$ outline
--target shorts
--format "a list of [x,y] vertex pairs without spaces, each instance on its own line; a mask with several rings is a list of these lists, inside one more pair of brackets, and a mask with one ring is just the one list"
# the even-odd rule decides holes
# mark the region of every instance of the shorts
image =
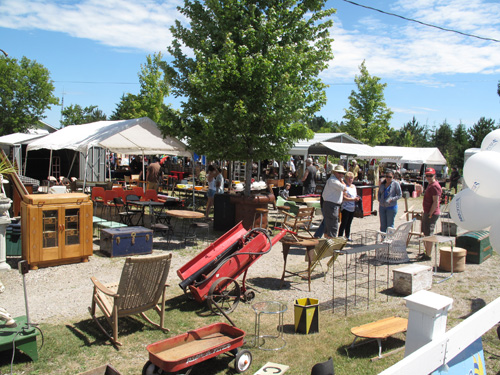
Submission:
[[437,221],[439,217],[439,215],[434,215],[433,214],[431,218],[427,217],[430,215],[428,213],[424,213],[422,217],[422,223],[421,221],[422,231],[425,236],[429,236],[433,234],[434,234],[435,226]]
[[209,189],[207,193],[207,197],[209,198],[213,198],[215,196],[216,190],[213,189]]

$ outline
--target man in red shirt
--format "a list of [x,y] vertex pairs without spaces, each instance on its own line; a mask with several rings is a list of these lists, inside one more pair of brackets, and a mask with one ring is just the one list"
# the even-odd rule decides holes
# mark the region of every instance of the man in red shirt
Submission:
[[[435,226],[440,214],[440,198],[442,193],[442,189],[435,177],[436,173],[433,168],[427,168],[425,171],[425,175],[428,185],[425,191],[423,202],[422,231],[426,237],[434,233]],[[421,260],[431,260],[432,242],[424,242],[425,249],[425,253],[420,255]]]

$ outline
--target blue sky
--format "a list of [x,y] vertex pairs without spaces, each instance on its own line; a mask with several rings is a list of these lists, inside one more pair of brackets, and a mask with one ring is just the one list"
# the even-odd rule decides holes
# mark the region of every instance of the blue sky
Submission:
[[[328,102],[319,114],[332,121],[342,120],[351,90],[355,89],[354,78],[359,72],[359,66],[364,59],[369,73],[380,78],[387,86],[384,93],[387,104],[394,113],[391,126],[397,129],[415,117],[422,125],[438,126],[446,120],[453,128],[461,122],[470,128],[481,117],[492,118],[500,124],[500,98],[496,93],[500,75],[500,43],[481,40],[435,29],[359,7],[340,0],[329,0],[327,6],[337,9],[332,30],[334,58],[322,75],[323,81],[331,86],[327,90]],[[55,94],[60,98],[64,97],[64,104],[96,105],[108,115],[112,113],[124,92],[139,93],[138,73],[148,54],[160,51],[168,58],[166,48],[171,42],[169,28],[176,19],[186,22],[176,9],[182,0],[0,0],[0,47],[12,57],[19,58],[25,56],[42,64],[50,71],[56,87]],[[489,38],[500,39],[500,2],[485,0],[357,0],[356,2],[431,24]],[[47,114],[46,122],[59,128],[60,107],[55,107]],[[172,99],[173,107],[179,103]]]

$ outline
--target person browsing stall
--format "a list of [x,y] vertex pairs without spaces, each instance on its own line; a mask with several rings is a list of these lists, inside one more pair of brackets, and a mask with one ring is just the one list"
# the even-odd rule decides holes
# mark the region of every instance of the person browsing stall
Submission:
[[[436,173],[433,168],[427,168],[425,171],[425,175],[428,185],[425,191],[423,201],[423,210],[424,212],[422,218],[422,231],[425,237],[433,235],[436,223],[440,215],[440,200],[442,193],[442,189],[435,177]],[[422,253],[419,260],[431,260],[432,242],[424,242],[425,249],[425,253]]]
[[380,182],[378,194],[380,225],[380,232],[386,232],[388,227],[394,228],[394,223],[398,208],[397,202],[402,196],[402,191],[399,182],[394,181],[394,174],[392,170],[388,170],[385,174],[385,179]]
[[324,236],[327,238],[333,238],[337,236],[338,230],[338,222],[341,205],[343,201],[343,194],[346,189],[346,185],[343,180],[343,178],[346,172],[343,166],[338,165],[334,168],[330,177],[326,183],[322,194],[323,200],[323,211],[325,227],[325,232]]
[[305,195],[312,194],[314,194],[316,186],[315,178],[317,170],[315,166],[313,165],[313,161],[311,158],[307,158],[306,161],[306,168],[303,176],[301,180],[303,182],[304,192]]
[[208,220],[210,212],[214,202],[214,197],[216,193],[216,178],[217,174],[216,169],[213,165],[209,165],[207,169],[207,179],[208,183],[207,200],[206,212],[205,216]]
[[355,207],[355,203],[361,199],[357,195],[357,191],[356,187],[353,183],[354,177],[354,172],[347,172],[345,176],[345,181],[346,187],[343,193],[343,201],[341,207],[341,211],[342,215],[341,222],[338,235],[340,237],[344,236],[348,239],[350,238],[350,234],[351,226],[354,215]]

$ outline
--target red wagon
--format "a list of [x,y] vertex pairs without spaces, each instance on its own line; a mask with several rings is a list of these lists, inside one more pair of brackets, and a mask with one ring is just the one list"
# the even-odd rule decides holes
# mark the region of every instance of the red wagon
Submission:
[[250,367],[252,360],[251,352],[245,349],[241,350],[238,348],[243,345],[244,341],[245,332],[237,328],[224,323],[215,323],[174,337],[151,344],[146,347],[149,353],[149,361],[144,365],[142,375],[172,375],[189,374],[195,365],[223,353],[230,353],[235,356],[235,362],[234,367],[237,373],[241,373],[245,371]]
[[[233,311],[241,299],[250,300],[254,298],[254,292],[246,289],[245,281],[248,268],[262,256],[271,250],[272,246],[278,242],[288,231],[283,229],[271,239],[266,229],[257,228],[247,231],[240,222],[177,271],[178,276],[182,280],[179,286],[186,292],[188,288],[195,300],[201,303],[207,301],[209,308],[215,313],[224,315]],[[244,273],[241,288],[236,280],[243,272]]]

